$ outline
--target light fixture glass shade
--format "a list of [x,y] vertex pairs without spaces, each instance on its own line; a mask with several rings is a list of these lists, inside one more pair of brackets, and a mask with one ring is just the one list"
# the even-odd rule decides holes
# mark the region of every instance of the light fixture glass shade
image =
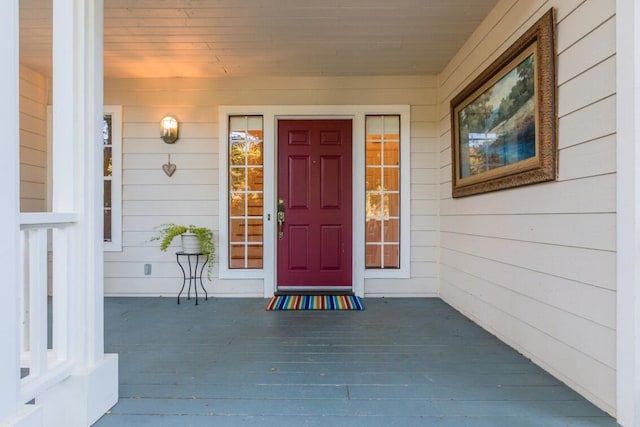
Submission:
[[161,133],[161,137],[165,143],[171,144],[175,142],[178,138],[178,122],[175,118],[170,116],[167,116],[162,119],[160,123]]

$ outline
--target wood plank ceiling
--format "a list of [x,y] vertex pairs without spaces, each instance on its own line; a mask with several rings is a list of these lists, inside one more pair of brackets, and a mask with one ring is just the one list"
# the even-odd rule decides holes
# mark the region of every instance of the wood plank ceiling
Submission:
[[[104,0],[105,30],[105,76],[115,78],[213,77],[226,76],[334,76],[431,75],[439,73],[494,6],[498,0]],[[21,0],[21,62],[48,76],[51,68],[51,0]]]

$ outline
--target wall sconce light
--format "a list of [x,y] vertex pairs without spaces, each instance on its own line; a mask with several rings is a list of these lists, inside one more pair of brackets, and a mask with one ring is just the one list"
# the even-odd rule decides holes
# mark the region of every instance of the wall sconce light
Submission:
[[161,137],[165,143],[171,144],[175,142],[178,138],[178,122],[173,116],[167,116],[162,119],[160,123],[161,133]]

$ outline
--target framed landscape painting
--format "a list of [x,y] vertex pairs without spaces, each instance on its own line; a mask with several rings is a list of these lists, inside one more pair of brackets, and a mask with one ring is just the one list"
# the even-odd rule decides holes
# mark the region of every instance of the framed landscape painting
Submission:
[[557,179],[557,144],[555,26],[554,12],[552,8],[478,77],[451,101],[452,141],[452,197],[461,197]]

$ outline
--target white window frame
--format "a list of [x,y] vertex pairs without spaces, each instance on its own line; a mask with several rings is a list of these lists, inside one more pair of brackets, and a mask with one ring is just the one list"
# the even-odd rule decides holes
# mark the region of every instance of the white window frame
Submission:
[[[264,279],[264,297],[270,297],[276,292],[276,178],[277,122],[281,119],[319,119],[334,118],[351,119],[353,128],[353,181],[352,185],[353,203],[353,291],[356,295],[363,296],[365,279],[383,278],[396,279],[405,279],[410,277],[410,118],[410,105],[352,105],[290,106],[220,106],[218,118],[219,128],[219,211],[220,225],[218,253],[219,265],[219,278],[224,279]],[[264,240],[263,269],[229,269],[228,234],[228,118],[237,115],[263,115],[264,131]],[[401,128],[400,151],[400,269],[366,269],[364,255],[365,241],[365,119],[367,115],[399,115]]]
[[[122,105],[105,105],[103,108],[103,115],[111,115],[112,119],[112,204],[111,212],[112,222],[112,242],[103,242],[103,250],[107,252],[117,252],[122,251]],[[52,186],[53,178],[52,172],[53,168],[52,163],[52,135],[53,125],[52,106],[47,106],[47,209],[47,210],[52,211],[52,194],[53,190]],[[95,142],[102,144],[102,141]]]
[[110,115],[112,119],[111,123],[112,129],[112,165],[111,188],[111,218],[112,222],[111,227],[112,238],[111,242],[104,242],[104,251],[109,252],[117,252],[122,251],[122,106],[118,105],[105,105],[103,109],[103,115]]

